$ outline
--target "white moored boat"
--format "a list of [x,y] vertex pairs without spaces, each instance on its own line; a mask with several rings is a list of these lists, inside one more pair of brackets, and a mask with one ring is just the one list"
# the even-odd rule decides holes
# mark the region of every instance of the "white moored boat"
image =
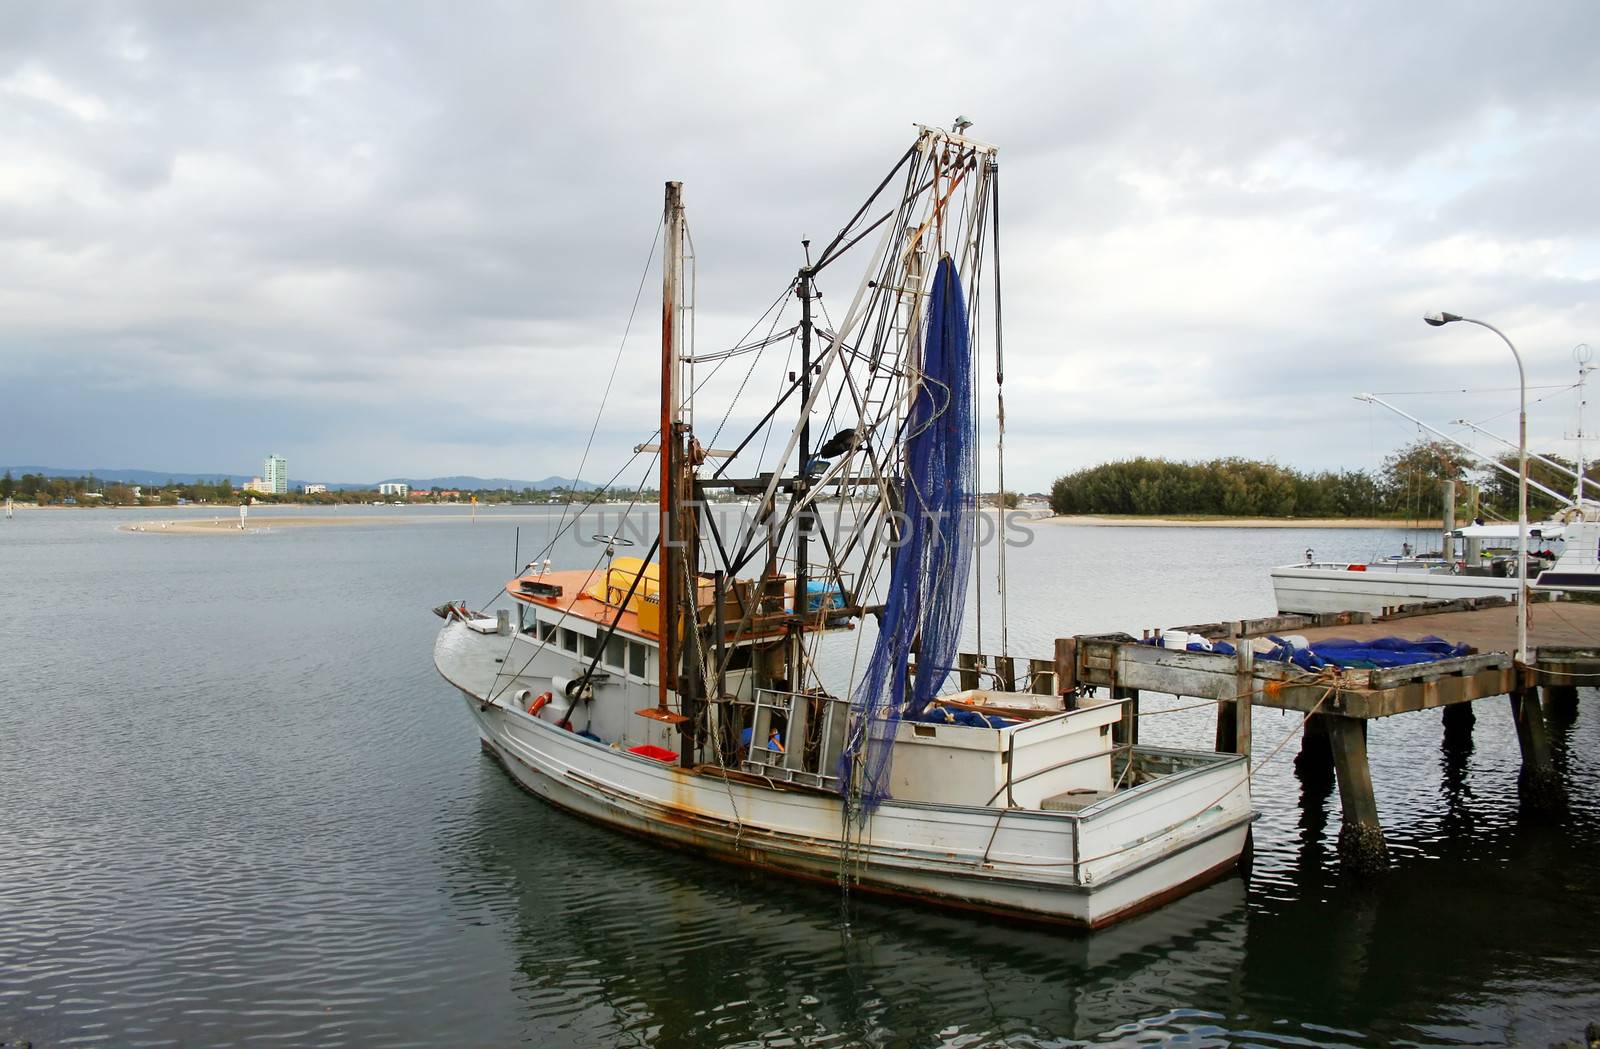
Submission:
[[[1515,601],[1518,589],[1514,554],[1479,563],[1461,559],[1399,557],[1371,562],[1308,562],[1277,567],[1270,573],[1279,613],[1367,612],[1376,615],[1403,606],[1470,598],[1501,597]],[[1530,526],[1529,586],[1536,591],[1556,593],[1600,592],[1600,510],[1591,504],[1569,507],[1548,522]],[[1517,525],[1474,525],[1452,531],[1451,538],[1478,543],[1515,544]]]
[[[537,560],[505,588],[512,604],[490,617],[450,603],[434,649],[438,671],[463,694],[484,746],[525,789],[575,814],[715,858],[960,908],[1098,927],[1165,901],[1233,869],[1241,857],[1252,817],[1247,758],[1122,744],[1115,730],[1124,705],[1060,693],[1042,671],[1028,687],[949,690],[974,544],[973,332],[962,291],[992,272],[999,295],[993,224],[998,190],[994,148],[959,133],[920,127],[916,142],[846,228],[794,280],[801,321],[790,330],[799,370],[778,369],[774,410],[729,452],[694,428],[695,366],[759,352],[773,340],[698,357],[685,343],[685,226],[677,183],[667,185],[660,435],[634,452],[658,457],[661,500],[644,558],[614,556],[627,541],[614,526],[594,567],[548,572]],[[818,274],[874,240],[876,249],[835,331],[812,323]],[[725,535],[703,497],[710,490],[756,498],[755,522]],[[833,500],[849,527],[816,511],[821,499]],[[811,419],[838,431],[813,448]],[[764,437],[784,451],[762,462]],[[775,421],[786,405],[796,423]]]

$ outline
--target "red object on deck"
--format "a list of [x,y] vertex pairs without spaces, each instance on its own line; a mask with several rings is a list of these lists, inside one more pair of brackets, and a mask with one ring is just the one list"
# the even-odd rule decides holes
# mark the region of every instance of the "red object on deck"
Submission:
[[1363,564],[1351,564],[1346,567],[1350,571],[1361,571],[1363,572],[1367,570],[1367,566]]
[[663,763],[672,764],[678,761],[679,755],[669,749],[647,744],[628,748],[630,753],[640,755]]

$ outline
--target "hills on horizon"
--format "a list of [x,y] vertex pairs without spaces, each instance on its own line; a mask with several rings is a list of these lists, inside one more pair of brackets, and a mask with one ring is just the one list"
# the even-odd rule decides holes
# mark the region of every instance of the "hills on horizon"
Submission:
[[[382,483],[404,483],[415,489],[437,488],[467,490],[524,489],[549,490],[560,487],[578,491],[594,491],[599,485],[553,475],[539,480],[503,478],[482,478],[470,474],[428,478],[386,477],[370,482],[325,482],[330,490],[372,490]],[[168,483],[192,484],[203,481],[214,482],[225,478],[236,485],[246,484],[254,476],[222,472],[210,473],[171,472],[137,469],[99,468],[88,469],[47,467],[34,465],[0,466],[0,472],[9,469],[15,478],[26,473],[54,477],[73,478],[91,476],[103,481],[130,484],[158,486]],[[306,480],[290,479],[289,487],[296,490]]]

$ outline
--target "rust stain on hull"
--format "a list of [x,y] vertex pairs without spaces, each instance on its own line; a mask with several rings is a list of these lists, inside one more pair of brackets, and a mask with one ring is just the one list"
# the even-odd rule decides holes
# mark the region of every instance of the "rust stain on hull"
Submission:
[[[1088,921],[1070,916],[988,905],[969,898],[913,891],[865,882],[854,883],[853,890],[879,898],[892,899],[927,908],[962,911],[1021,925],[1083,930],[1095,930],[1154,909],[1228,875],[1240,864],[1238,857],[1228,859],[1179,884],[1121,910]],[[747,869],[768,872],[817,885],[837,885],[837,878],[772,860],[768,851],[749,844],[733,850],[712,842],[695,842],[666,837],[626,823],[601,821],[554,798],[538,794],[520,780],[507,763],[512,760],[539,777],[546,774],[480,737],[481,748],[501,765],[514,784],[532,796],[573,817],[625,833],[641,841],[682,853]],[[656,804],[662,818],[685,829],[703,831],[722,822],[689,806]]]

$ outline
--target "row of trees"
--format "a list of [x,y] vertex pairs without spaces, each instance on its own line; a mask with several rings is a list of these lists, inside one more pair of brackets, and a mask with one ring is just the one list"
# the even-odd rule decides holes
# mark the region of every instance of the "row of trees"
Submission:
[[[1510,474],[1482,466],[1458,449],[1441,442],[1419,441],[1390,455],[1376,474],[1361,470],[1305,472],[1267,462],[1230,458],[1198,462],[1179,462],[1143,457],[1090,467],[1058,478],[1049,493],[1053,512],[1065,514],[1171,515],[1438,518],[1442,512],[1442,481],[1449,480],[1481,487],[1480,512],[1514,519],[1517,499],[1516,456],[1505,457]],[[1571,492],[1574,482],[1546,465],[1530,460],[1530,477],[1557,492]],[[1561,503],[1530,488],[1530,514],[1537,517],[1560,507]],[[1472,504],[1464,487],[1457,512],[1467,512]],[[1585,475],[1600,480],[1600,469],[1590,468]],[[1572,463],[1552,455],[1547,457],[1571,469]]]

